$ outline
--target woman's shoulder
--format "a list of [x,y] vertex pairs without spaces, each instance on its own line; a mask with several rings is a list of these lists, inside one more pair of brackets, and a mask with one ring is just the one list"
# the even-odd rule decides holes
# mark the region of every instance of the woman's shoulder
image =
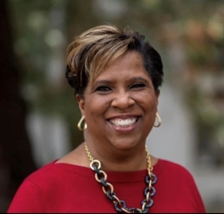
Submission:
[[40,176],[45,175],[45,176],[54,173],[55,167],[55,162],[58,160],[52,160],[54,161],[50,162],[38,167],[38,169],[34,171],[30,174],[27,176],[25,180],[34,180],[39,178]]
[[46,181],[54,183],[55,182],[61,181],[65,181],[71,179],[79,178],[80,176],[83,177],[92,177],[92,171],[88,168],[76,165],[63,163],[57,163],[57,160],[55,160],[42,166],[40,168],[33,172],[25,178],[24,182],[30,182],[38,184],[45,183]]
[[17,190],[10,206],[9,212],[30,212],[42,213],[43,211],[48,205],[55,211],[55,204],[46,205],[46,201],[49,202],[49,197],[53,203],[63,203],[62,197],[71,197],[78,194],[82,191],[83,186],[91,179],[95,182],[94,177],[92,174],[92,170],[85,167],[69,164],[59,163],[55,160],[41,167],[26,177]]
[[179,163],[164,159],[159,158],[157,163],[154,167],[154,172],[158,174],[169,174],[169,177],[173,175],[174,176],[179,176],[177,177],[183,176],[183,177],[187,176],[189,178],[193,179],[193,178],[192,174],[188,168],[184,166]]
[[196,192],[198,191],[197,188],[195,180],[192,172],[186,167],[178,163],[173,162],[168,160],[160,159],[159,160],[155,166],[154,167],[154,172],[157,176],[157,177],[163,184],[167,184],[167,186],[172,185],[176,186],[176,188],[177,188],[184,189],[182,188],[192,189],[192,191]]
[[[169,204],[172,204],[173,200],[176,203],[177,207],[171,207],[170,210],[175,210],[179,212],[194,212],[205,213],[204,205],[202,200],[192,172],[186,167],[178,163],[163,159],[159,159],[157,163],[153,166],[153,171],[157,178],[158,179],[155,185],[156,190],[158,196],[162,192],[163,195],[166,195],[172,200]],[[160,195],[161,199],[164,196]]]

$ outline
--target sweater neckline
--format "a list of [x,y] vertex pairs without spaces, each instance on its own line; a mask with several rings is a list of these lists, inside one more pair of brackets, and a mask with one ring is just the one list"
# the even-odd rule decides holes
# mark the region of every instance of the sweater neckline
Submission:
[[[145,177],[147,174],[147,169],[143,169],[145,170],[132,171],[128,172],[110,171],[104,171],[107,173],[109,182],[125,183],[129,182],[128,183],[141,181],[146,178]],[[94,172],[90,168],[82,166],[72,164],[64,163],[56,163],[57,160],[54,160],[54,161],[50,163],[50,165],[54,164],[54,167],[57,167],[65,169],[65,170],[82,176],[94,178]],[[162,170],[164,164],[161,163],[165,160],[159,159],[158,158],[158,162],[153,166],[153,173],[156,175],[160,174]]]

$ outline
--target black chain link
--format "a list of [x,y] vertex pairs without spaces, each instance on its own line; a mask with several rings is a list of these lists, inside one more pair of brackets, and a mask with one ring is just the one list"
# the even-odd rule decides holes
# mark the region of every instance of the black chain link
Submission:
[[[151,188],[150,197],[151,197],[155,195],[156,191],[154,187]],[[145,197],[149,191],[149,190],[148,186],[147,188],[145,188],[144,193]]]
[[133,208],[128,208],[128,211],[132,213],[142,213],[139,209]]
[[[99,181],[104,188],[106,192],[106,197],[107,195],[108,199],[114,203],[114,207],[117,212],[120,213],[124,212],[124,210],[126,210],[132,213],[148,213],[149,209],[153,204],[153,201],[150,197],[148,202],[146,199],[143,199],[141,204],[143,205],[145,203],[144,209],[142,210],[134,208],[127,208],[126,206],[126,202],[123,200],[119,200],[116,195],[116,193],[111,191],[111,187],[109,186],[107,181],[105,180],[104,175],[101,170],[100,170],[98,165],[93,165],[93,169],[96,174]],[[149,178],[148,174],[145,179],[147,186],[144,190],[144,195],[146,196],[149,192],[149,196],[151,197],[155,195],[156,191],[154,187],[151,187],[150,191],[148,185],[150,180],[151,180],[152,184],[155,184],[157,180],[157,179],[156,175],[152,173],[151,175],[151,179],[149,179]]]
[[126,205],[125,201],[121,200],[118,202],[117,200],[114,204],[114,207],[117,212],[122,213],[122,208],[125,209],[126,209]]
[[[157,182],[157,178],[155,174],[151,173],[151,180],[152,184],[155,184]],[[149,179],[150,181],[148,174],[145,179],[145,181],[148,185],[149,183]]]

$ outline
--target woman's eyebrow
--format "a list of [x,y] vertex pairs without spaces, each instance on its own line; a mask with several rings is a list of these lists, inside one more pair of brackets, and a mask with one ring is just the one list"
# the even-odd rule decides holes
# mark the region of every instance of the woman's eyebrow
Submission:
[[[136,77],[133,77],[129,79],[127,77],[127,81],[130,82],[141,81],[145,83],[146,85],[148,82],[148,80],[147,79],[140,76]],[[111,84],[115,81],[106,79],[105,80],[103,79],[101,80],[96,80],[94,84],[95,85],[102,85],[106,84],[104,85]]]
[[145,83],[146,85],[148,82],[148,80],[140,76],[138,77],[134,77],[129,80],[134,82],[135,81],[141,81]]
[[102,80],[104,79],[95,81],[94,85],[99,85],[110,84],[113,82],[110,80]]

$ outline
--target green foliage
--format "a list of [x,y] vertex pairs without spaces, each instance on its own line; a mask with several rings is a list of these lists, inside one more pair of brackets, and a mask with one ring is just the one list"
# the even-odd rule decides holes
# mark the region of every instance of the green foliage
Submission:
[[[62,60],[65,65],[66,51],[66,45],[71,42],[74,36],[89,28],[99,24],[112,23],[120,27],[129,26],[146,35],[146,38],[158,49],[162,56],[165,66],[165,80],[179,83],[176,86],[185,93],[186,102],[197,120],[199,133],[207,127],[215,127],[220,124],[219,120],[223,120],[223,113],[218,111],[214,117],[213,111],[221,100],[216,98],[217,91],[216,86],[216,77],[224,73],[223,53],[224,47],[224,17],[223,15],[224,5],[222,0],[137,0],[129,0],[113,1],[120,5],[116,9],[123,8],[119,15],[113,16],[116,11],[108,12],[113,9],[109,5],[109,1],[103,0],[108,6],[105,6],[102,1],[84,0],[10,0],[13,26],[16,35],[14,48],[24,67],[23,75],[24,95],[31,104],[31,111],[40,111],[45,114],[52,115],[57,114],[61,115],[65,118],[72,130],[72,135],[76,135],[76,124],[79,119],[80,114],[74,100],[72,90],[68,85],[64,77],[64,67],[61,71],[61,75],[55,83],[49,77],[49,66],[52,56],[59,52]],[[175,69],[170,61],[171,48],[180,44],[185,56],[185,64],[181,64],[181,71]],[[203,82],[199,81],[207,74],[215,83],[209,92],[203,89]],[[210,140],[218,144],[220,148],[224,148],[218,143],[223,136],[213,131]],[[212,106],[204,110],[202,106]],[[199,138],[200,142],[204,143],[204,138]],[[222,124],[218,130],[223,130],[223,124]],[[219,90],[224,91],[223,86]],[[177,62],[178,58],[173,60]]]

